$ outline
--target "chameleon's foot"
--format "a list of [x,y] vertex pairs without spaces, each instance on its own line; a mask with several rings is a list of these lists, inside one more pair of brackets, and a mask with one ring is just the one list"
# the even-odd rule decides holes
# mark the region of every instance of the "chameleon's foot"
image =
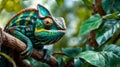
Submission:
[[33,48],[31,46],[30,48],[28,47],[27,49],[20,53],[20,57],[23,58],[23,59],[31,56],[33,51]]
[[43,50],[45,54],[44,58],[45,60],[49,60],[50,58],[51,52],[49,50],[45,49],[43,49]]

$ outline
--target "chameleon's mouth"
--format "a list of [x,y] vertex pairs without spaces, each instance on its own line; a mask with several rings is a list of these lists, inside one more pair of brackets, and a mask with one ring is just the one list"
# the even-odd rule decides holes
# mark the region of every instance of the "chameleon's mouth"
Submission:
[[36,38],[40,41],[41,45],[45,45],[52,44],[60,40],[65,33],[65,30],[48,30],[38,33],[36,33],[37,37]]
[[51,36],[50,38],[52,38],[47,40],[49,41],[48,44],[51,44],[55,43],[61,39],[65,33],[65,30],[59,30],[55,31],[50,32],[52,33],[54,32],[54,34],[52,35]]

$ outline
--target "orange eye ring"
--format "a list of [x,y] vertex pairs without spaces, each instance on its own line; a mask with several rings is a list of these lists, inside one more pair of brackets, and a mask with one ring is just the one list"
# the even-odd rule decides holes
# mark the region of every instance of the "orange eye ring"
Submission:
[[52,23],[52,19],[48,18],[47,17],[44,21],[44,23],[46,27],[50,27],[51,26],[53,22]]

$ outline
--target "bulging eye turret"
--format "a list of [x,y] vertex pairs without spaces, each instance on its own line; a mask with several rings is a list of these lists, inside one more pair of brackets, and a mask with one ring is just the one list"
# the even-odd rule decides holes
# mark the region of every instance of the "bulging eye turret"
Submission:
[[46,28],[50,28],[51,27],[53,22],[51,18],[46,18],[46,20],[45,18],[43,22]]

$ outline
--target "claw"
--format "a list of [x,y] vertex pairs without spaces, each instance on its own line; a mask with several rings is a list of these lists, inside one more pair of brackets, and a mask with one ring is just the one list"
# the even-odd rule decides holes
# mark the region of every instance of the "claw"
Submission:
[[27,47],[27,49],[20,53],[20,57],[22,58],[26,58],[31,56],[32,54],[33,48],[31,48]]

